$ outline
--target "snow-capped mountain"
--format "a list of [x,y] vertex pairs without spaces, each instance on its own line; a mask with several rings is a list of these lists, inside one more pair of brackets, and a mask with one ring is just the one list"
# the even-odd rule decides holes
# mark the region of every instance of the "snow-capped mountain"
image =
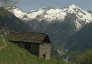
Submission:
[[48,8],[43,8],[36,10],[30,11],[32,12],[27,12],[15,7],[14,7],[8,11],[12,12],[16,17],[17,17],[23,20],[25,20],[29,21],[35,19],[39,20],[37,21],[45,20],[49,22],[52,22],[56,20],[64,20],[66,15],[69,13],[73,13],[76,14],[76,15],[79,19],[84,21],[85,19],[87,24],[88,23],[92,20],[92,14],[91,14],[88,12],[84,10],[83,10],[77,6],[73,4],[70,5],[70,6],[60,9],[50,7]]
[[78,32],[81,28],[92,21],[92,15],[91,13],[84,10],[83,10],[77,6],[73,4],[67,7],[65,7],[61,9],[53,8],[54,7],[45,8],[41,8],[37,10],[33,10],[29,12],[21,10],[21,9],[15,7],[9,8],[8,9],[9,11],[17,17],[19,18],[29,25],[32,29],[29,30],[39,32],[44,32],[48,34],[50,38],[53,43],[53,46],[60,48],[61,48],[62,45],[66,45],[66,41],[74,34]]

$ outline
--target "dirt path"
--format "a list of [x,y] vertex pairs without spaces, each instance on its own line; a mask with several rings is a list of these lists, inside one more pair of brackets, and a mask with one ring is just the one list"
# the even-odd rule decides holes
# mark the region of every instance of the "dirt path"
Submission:
[[0,47],[0,51],[1,50],[7,46],[5,39],[3,39],[4,46]]

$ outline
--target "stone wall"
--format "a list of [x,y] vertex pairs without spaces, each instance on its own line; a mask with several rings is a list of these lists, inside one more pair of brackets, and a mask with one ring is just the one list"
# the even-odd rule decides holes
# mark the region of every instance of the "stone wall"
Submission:
[[42,43],[39,47],[39,57],[45,59],[45,60],[50,59],[51,49],[51,45],[48,43]]

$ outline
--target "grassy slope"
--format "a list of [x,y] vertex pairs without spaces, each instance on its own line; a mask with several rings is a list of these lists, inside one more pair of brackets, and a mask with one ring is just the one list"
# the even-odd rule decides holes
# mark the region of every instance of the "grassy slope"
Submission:
[[51,59],[46,61],[42,59],[38,58],[34,55],[31,54],[24,49],[21,48],[14,44],[13,44],[2,38],[0,38],[0,64],[64,64],[64,63],[55,59]]

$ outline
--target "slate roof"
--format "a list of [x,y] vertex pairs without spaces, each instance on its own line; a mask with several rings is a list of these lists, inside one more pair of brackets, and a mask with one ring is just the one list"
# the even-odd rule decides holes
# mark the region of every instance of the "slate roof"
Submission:
[[38,43],[42,43],[42,42],[47,35],[44,33],[32,32],[20,32],[22,33],[16,32],[12,32],[8,35],[4,37],[10,41],[16,41],[25,42]]

